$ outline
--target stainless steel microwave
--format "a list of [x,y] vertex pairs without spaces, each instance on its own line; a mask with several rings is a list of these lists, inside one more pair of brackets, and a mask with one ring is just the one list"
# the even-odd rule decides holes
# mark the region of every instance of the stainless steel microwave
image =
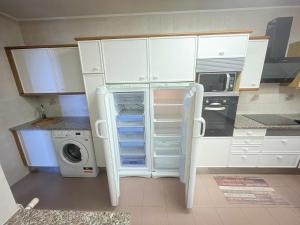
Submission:
[[234,88],[236,80],[236,74],[235,72],[231,72],[225,73],[227,72],[221,73],[202,73],[198,72],[197,74],[196,72],[196,82],[202,84],[204,88],[204,92],[230,92],[234,91]]

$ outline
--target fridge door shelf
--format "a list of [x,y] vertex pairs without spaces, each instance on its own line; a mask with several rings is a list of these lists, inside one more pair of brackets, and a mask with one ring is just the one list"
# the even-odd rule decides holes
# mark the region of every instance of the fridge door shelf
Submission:
[[144,167],[145,165],[145,157],[143,156],[121,156],[121,163],[123,167]]
[[180,161],[180,157],[178,156],[159,156],[155,155],[154,158],[154,168],[157,169],[178,169],[179,167]]
[[135,147],[141,148],[145,146],[145,142],[143,141],[136,140],[132,141],[127,141],[127,140],[125,141],[119,141],[119,144],[121,148],[137,148]]
[[126,126],[122,127],[124,126],[120,126],[117,128],[119,133],[143,133],[145,129],[144,126],[128,126],[128,127]]

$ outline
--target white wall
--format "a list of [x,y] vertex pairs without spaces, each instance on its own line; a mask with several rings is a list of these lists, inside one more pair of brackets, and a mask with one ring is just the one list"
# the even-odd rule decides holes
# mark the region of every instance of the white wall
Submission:
[[45,107],[47,116],[89,116],[87,104],[86,97],[85,95],[62,95],[60,96],[44,96],[38,97],[39,104],[43,104]]
[[5,174],[10,185],[16,182],[28,173],[27,168],[23,166],[14,140],[9,130],[9,128],[24,122],[32,120],[35,118],[35,111],[36,103],[34,98],[24,98],[19,96],[4,49],[3,46],[22,45],[23,41],[19,25],[15,22],[0,15],[0,28],[1,32],[0,39],[0,162],[3,168]]
[[269,21],[280,16],[294,16],[293,30],[291,36],[291,42],[300,39],[300,7],[294,7],[292,8],[270,8],[246,10],[236,10],[202,11],[196,12],[161,14],[130,16],[120,16],[62,20],[21,22],[21,27],[25,43],[28,44],[47,44],[70,43],[74,42],[74,37],[83,36],[109,35],[132,34],[175,32],[204,31],[215,31],[233,29],[253,29],[255,35],[260,35],[265,34],[266,26]]

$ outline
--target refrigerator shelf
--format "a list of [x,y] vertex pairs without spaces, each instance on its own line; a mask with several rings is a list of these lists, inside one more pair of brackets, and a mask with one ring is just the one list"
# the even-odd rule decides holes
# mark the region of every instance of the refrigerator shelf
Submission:
[[178,123],[182,122],[182,119],[165,118],[158,118],[160,119],[154,118],[153,122],[158,123]]
[[131,121],[144,121],[144,115],[139,114],[137,115],[131,114],[127,114],[125,115],[118,115],[117,118],[118,121],[126,122]]
[[184,105],[181,103],[154,103],[154,106],[157,107],[181,107]]
[[160,156],[179,156],[180,154],[181,149],[173,149],[161,148],[157,148],[155,150],[154,149],[155,155]]
[[137,133],[144,132],[145,129],[144,126],[118,126],[117,128],[119,133]]
[[119,141],[119,144],[121,148],[130,148],[139,147],[143,147],[145,146],[145,142],[143,139],[142,141],[136,140],[131,141],[125,140],[127,141]]
[[180,160],[180,156],[154,156],[154,168],[157,169],[177,169],[179,168]]
[[140,166],[144,167],[145,165],[145,157],[143,156],[121,156],[121,163],[123,167],[142,167]]
[[144,127],[144,122],[142,121],[124,121],[126,122],[122,121],[118,121],[117,124],[118,127]]
[[137,132],[131,133],[127,132],[129,133],[118,133],[118,137],[119,141],[123,141],[121,142],[128,141],[143,141],[145,137],[144,138],[144,133],[142,132]]

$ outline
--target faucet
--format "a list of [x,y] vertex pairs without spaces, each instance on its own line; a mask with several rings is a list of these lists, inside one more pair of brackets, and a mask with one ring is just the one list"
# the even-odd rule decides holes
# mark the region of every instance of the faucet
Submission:
[[41,104],[40,107],[40,118],[42,119],[46,119],[47,118],[46,111],[46,110],[43,104]]

